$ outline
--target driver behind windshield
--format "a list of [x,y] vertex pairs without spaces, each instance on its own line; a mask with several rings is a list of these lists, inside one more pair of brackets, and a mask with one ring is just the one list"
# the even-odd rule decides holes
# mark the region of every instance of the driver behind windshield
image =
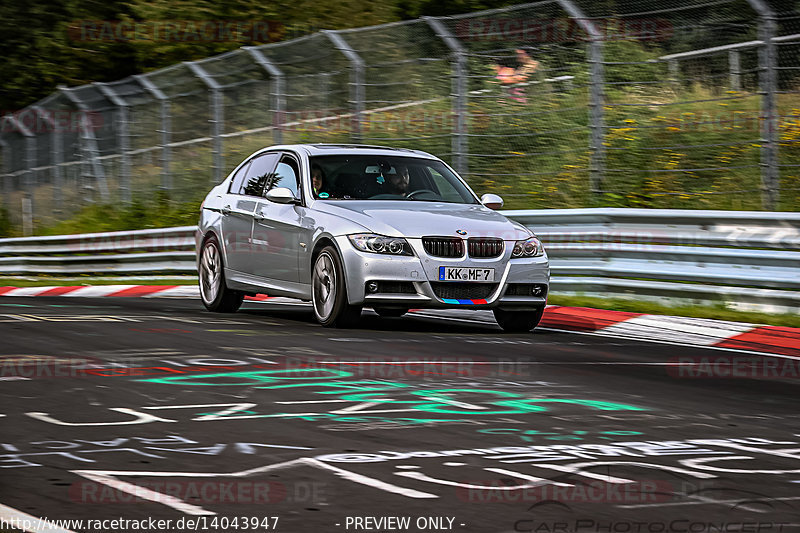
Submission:
[[395,174],[389,174],[386,182],[389,188],[390,193],[405,197],[408,192],[410,178],[408,166],[403,165],[397,165]]

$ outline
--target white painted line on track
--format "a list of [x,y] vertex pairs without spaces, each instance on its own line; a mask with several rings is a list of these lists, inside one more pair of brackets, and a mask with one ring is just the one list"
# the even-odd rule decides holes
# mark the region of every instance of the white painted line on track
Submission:
[[642,338],[644,336],[649,340],[665,340],[670,341],[677,336],[683,339],[684,343],[702,346],[709,346],[726,339],[754,329],[754,325],[734,322],[682,317],[646,315],[630,318],[597,331],[598,334],[618,337]]
[[131,285],[104,285],[100,286],[88,286],[77,289],[61,296],[65,297],[104,297],[110,294],[131,288]]
[[163,504],[186,514],[195,516],[202,515],[216,515],[216,513],[188,503],[174,496],[148,489],[142,486],[119,480],[110,476],[99,474],[84,473],[80,474],[89,480],[106,485],[118,491],[134,495],[137,498]]
[[163,290],[149,294],[142,295],[143,298],[199,298],[199,288],[195,286],[177,286],[172,288]]
[[[54,525],[43,519],[35,517],[8,506],[0,504],[0,517],[5,523],[10,525],[17,524],[14,528],[33,533],[76,533],[74,532]],[[30,527],[16,527],[25,525],[30,523]]]

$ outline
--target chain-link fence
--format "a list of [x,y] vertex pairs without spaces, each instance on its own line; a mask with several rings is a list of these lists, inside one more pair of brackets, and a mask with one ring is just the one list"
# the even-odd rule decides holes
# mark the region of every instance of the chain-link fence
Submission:
[[800,16],[777,0],[637,0],[627,1],[550,0],[451,17],[435,17],[341,31],[324,31],[289,41],[250,47],[110,83],[63,88],[37,104],[1,119],[3,203],[14,224],[27,234],[69,218],[87,204],[145,202],[156,196],[175,203],[197,201],[249,153],[270,144],[299,142],[364,143],[423,149],[447,160],[480,193],[497,192],[511,208],[585,207],[590,206],[798,210],[800,195]]

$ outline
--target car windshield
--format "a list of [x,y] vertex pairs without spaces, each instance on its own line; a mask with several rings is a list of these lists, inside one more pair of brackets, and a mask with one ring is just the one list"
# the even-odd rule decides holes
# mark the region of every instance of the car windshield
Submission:
[[312,188],[316,199],[371,200],[401,200],[475,204],[479,203],[467,186],[444,164],[439,160],[408,157],[365,155],[336,155],[311,157]]

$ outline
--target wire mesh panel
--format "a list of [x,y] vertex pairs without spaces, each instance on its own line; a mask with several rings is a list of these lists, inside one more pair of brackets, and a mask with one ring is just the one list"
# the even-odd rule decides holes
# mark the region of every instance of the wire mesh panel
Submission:
[[283,74],[285,91],[281,96],[285,102],[281,124],[284,143],[305,142],[346,142],[350,140],[351,126],[347,116],[351,111],[350,84],[350,75],[352,67],[342,53],[334,47],[329,38],[321,33],[285,42],[265,45],[257,48]]
[[220,87],[220,115],[223,123],[220,130],[223,149],[223,169],[222,176],[225,176],[248,155],[257,149],[271,144],[275,113],[274,109],[273,80],[251,54],[244,50],[236,50],[198,63],[211,80]]
[[276,143],[359,142],[422,149],[441,157],[462,173],[478,193],[500,193],[510,208],[610,206],[633,207],[798,210],[800,203],[800,19],[797,7],[781,0],[634,0],[623,2],[595,2],[588,0],[547,0],[456,16],[427,18],[339,31],[325,31],[292,40],[241,49],[109,83],[64,89],[16,114],[34,135],[28,138],[8,119],[0,132],[3,163],[3,200],[16,227],[21,225],[23,198],[30,199],[35,227],[48,229],[83,210],[118,204],[145,211],[142,205],[195,206],[211,186],[253,151]]
[[364,113],[360,120],[361,137],[364,142],[412,148],[420,148],[446,158],[450,157],[450,140],[453,129],[453,118],[450,105],[451,81],[450,51],[425,21],[419,20],[339,32],[342,38],[363,62],[363,77]]
[[589,150],[587,50],[586,38],[558,3],[548,1],[522,6],[442,19],[450,31],[468,51],[468,129],[469,177],[472,185],[482,193],[491,192],[503,195],[507,207],[565,207],[578,202],[589,202]]
[[207,190],[213,175],[213,164],[211,140],[212,125],[211,92],[203,81],[194,74],[186,64],[179,64],[147,75],[147,79],[168,98],[169,107],[170,171],[171,190],[164,192],[170,197],[180,201],[195,200],[202,197],[200,190]]
[[779,165],[781,193],[780,210],[796,210],[800,202],[800,13],[797,8],[793,9],[784,2],[777,0],[769,0],[768,4],[776,16],[778,40],[775,44],[778,68],[777,73],[777,109],[778,113]]
[[756,209],[761,208],[760,133],[759,65],[757,47],[729,48],[724,45],[757,40],[757,21],[753,10],[745,1],[721,1],[652,0],[620,5],[613,11],[599,4],[586,5],[587,13],[604,28],[604,80],[605,106],[604,142],[606,154],[602,192],[604,205],[639,207]]

